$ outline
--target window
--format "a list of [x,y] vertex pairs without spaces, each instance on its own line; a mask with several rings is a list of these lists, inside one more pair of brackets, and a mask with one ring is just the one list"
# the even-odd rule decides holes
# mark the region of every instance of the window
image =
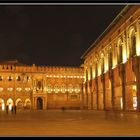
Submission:
[[102,58],[101,61],[101,73],[104,73],[104,58]]
[[1,77],[0,75],[0,81],[4,80],[3,79],[2,75]]
[[8,78],[8,81],[12,81],[12,77],[10,75]]
[[112,49],[110,47],[109,51],[108,60],[108,66],[110,70],[112,67]]
[[66,85],[64,84],[62,84],[61,88],[61,92],[64,93],[66,92]]
[[92,76],[93,78],[92,73],[92,64],[90,67],[90,75],[92,81]]
[[18,80],[16,81],[21,81],[21,79],[19,75],[16,79]]
[[88,70],[86,68],[86,81],[88,81]]
[[133,30],[130,37],[130,57],[134,56],[135,54],[136,56],[136,42],[135,31]]
[[50,93],[52,92],[52,88],[51,84],[48,84],[47,87],[47,92]]
[[119,42],[117,54],[117,59],[118,57],[117,61],[118,59],[118,64],[122,63],[122,42]]
[[75,93],[79,93],[80,91],[80,87],[77,83],[75,86]]
[[58,84],[55,84],[54,87],[54,92],[57,93],[59,92],[59,89]]
[[95,69],[95,74],[97,78],[98,75],[98,64],[96,62]]
[[12,65],[11,68],[10,66],[11,70],[13,69]]
[[78,96],[76,95],[71,95],[71,100],[75,101],[76,99],[77,101]]
[[74,85],[70,84],[68,86],[68,92],[71,93],[73,92],[73,86]]

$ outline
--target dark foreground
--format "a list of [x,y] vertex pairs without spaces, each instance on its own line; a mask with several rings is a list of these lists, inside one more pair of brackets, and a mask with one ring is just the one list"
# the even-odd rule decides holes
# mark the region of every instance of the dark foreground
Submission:
[[82,110],[84,111],[76,110],[47,110],[45,111],[17,111],[17,115],[11,113],[7,114],[4,112],[0,112],[0,136],[140,136],[140,113],[132,113],[134,112],[127,113],[115,112],[93,111],[88,111]]

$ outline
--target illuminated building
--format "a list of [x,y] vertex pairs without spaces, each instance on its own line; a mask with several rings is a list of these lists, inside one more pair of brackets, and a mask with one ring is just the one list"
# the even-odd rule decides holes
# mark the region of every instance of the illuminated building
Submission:
[[87,109],[108,110],[135,110],[140,111],[140,6],[133,5],[129,5],[124,7],[124,8],[116,17],[107,28],[97,39],[89,48],[83,55],[81,58],[84,59],[84,74],[85,78],[84,83],[84,93],[83,97],[84,101],[83,107]]
[[83,75],[83,68],[79,67],[69,67],[41,66],[37,66],[33,64],[32,66],[25,65],[20,63],[16,60],[17,61],[10,61],[0,62],[0,110],[5,110],[6,104],[11,111],[12,106],[16,105],[18,110],[19,109],[56,109],[64,107],[70,109],[80,109],[82,106],[82,86],[84,78]]

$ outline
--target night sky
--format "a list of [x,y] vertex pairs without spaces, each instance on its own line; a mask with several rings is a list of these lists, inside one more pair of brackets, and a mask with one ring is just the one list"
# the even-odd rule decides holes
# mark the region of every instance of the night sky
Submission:
[[116,16],[125,5],[92,5],[83,6],[71,5],[39,5],[33,6],[29,5],[23,6],[2,6],[1,4],[0,9],[0,60],[18,59],[21,62],[29,65],[34,63],[37,65],[65,66],[79,66],[82,62],[80,58],[87,49],[106,28]]

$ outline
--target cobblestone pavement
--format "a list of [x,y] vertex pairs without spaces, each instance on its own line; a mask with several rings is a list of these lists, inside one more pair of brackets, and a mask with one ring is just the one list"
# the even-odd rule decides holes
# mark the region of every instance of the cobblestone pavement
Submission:
[[17,111],[17,114],[11,114],[11,112],[8,113],[10,114],[6,114],[6,112],[0,112],[0,136],[140,136],[140,113],[128,112],[123,113],[121,112],[98,111],[74,110],[64,110],[66,111],[58,110],[46,110],[44,111]]

